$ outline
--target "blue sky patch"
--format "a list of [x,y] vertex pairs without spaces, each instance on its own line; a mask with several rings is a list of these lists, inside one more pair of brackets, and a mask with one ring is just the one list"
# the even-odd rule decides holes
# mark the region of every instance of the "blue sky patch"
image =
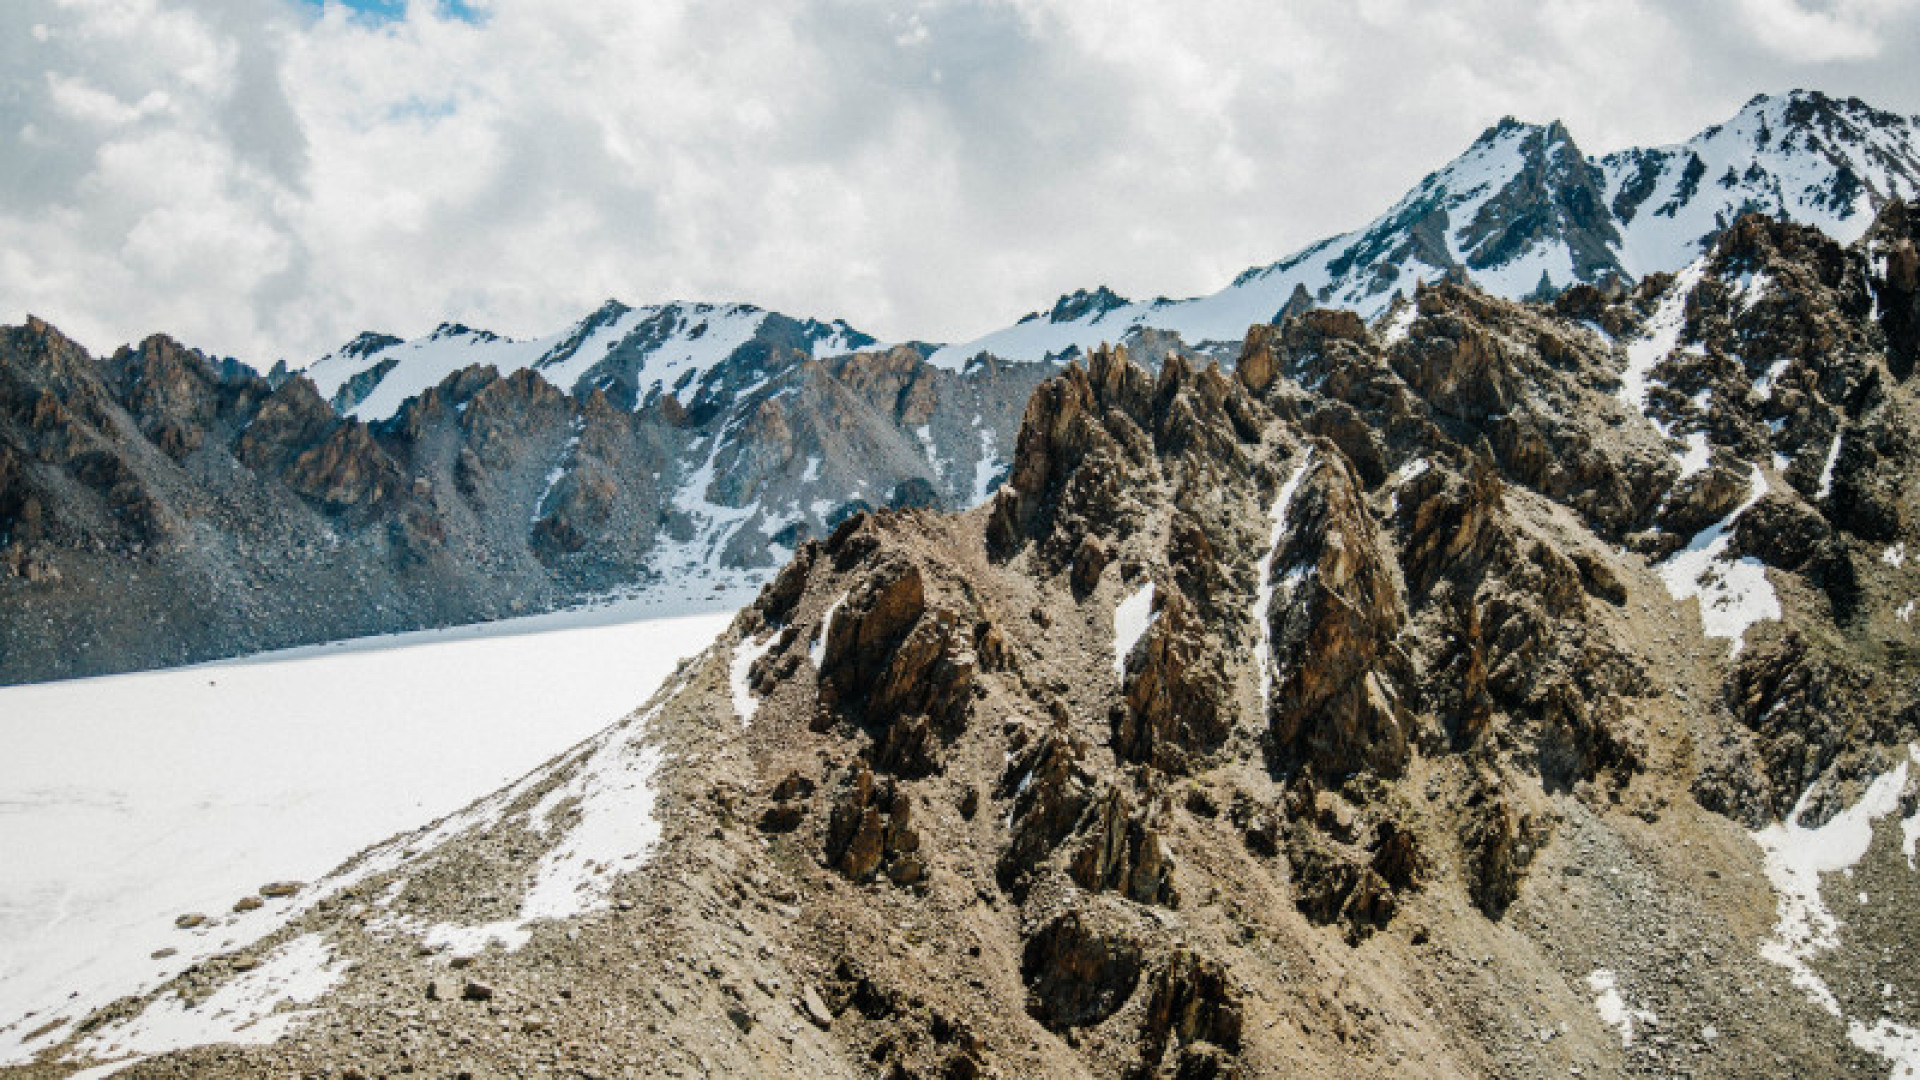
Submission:
[[[312,8],[335,7],[344,7],[375,22],[397,21],[406,15],[407,0],[302,0]],[[466,0],[435,0],[435,7],[443,14],[471,23],[479,23],[482,19],[481,12]]]

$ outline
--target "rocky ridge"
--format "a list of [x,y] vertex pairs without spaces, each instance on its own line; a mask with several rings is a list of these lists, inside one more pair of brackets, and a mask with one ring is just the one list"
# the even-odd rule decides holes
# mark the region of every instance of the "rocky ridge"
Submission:
[[[978,510],[861,512],[806,543],[721,639],[628,721],[453,819],[375,849],[315,886],[286,928],[155,993],[46,1034],[37,1076],[136,1052],[123,1076],[525,1074],[545,1067],[594,1075],[1241,1076],[1888,1075],[1916,1037],[1911,839],[1920,829],[1911,574],[1904,555],[1916,500],[1906,334],[1914,304],[1914,205],[1891,204],[1858,244],[1753,215],[1680,274],[1523,306],[1451,282],[1420,289],[1408,320],[1313,309],[1248,331],[1232,370],[1171,355],[1153,372],[1113,348],[1054,374],[1028,400],[1008,481]],[[140,1049],[141,1018],[321,947],[326,977],[289,1037],[253,1048]],[[1793,845],[1825,828],[1862,838],[1848,876],[1794,870]]]
[[704,371],[704,380],[654,392],[635,408],[614,383],[568,394],[535,369],[463,364],[379,419],[342,415],[305,376],[266,378],[159,336],[99,359],[42,321],[32,320],[0,339],[0,683],[177,664],[320,640],[491,619],[628,591],[679,604],[741,602],[795,546],[863,508],[971,505],[998,474],[1020,402],[1042,371],[940,372],[910,346],[820,359],[769,341],[735,351]]

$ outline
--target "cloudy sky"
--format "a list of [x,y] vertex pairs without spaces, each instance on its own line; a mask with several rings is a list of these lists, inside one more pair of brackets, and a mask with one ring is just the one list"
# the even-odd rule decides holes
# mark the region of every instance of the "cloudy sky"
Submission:
[[0,323],[39,313],[97,351],[161,330],[213,352],[302,364],[368,327],[413,336],[451,318],[518,336],[553,332],[606,298],[747,300],[798,315],[841,317],[886,339],[959,340],[999,326],[1073,288],[1106,283],[1133,297],[1211,292],[1241,270],[1366,221],[1504,114],[1566,121],[1587,152],[1682,140],[1760,92],[1805,85],[1920,114],[1920,0],[1221,0],[899,0],[328,0],[5,0],[0,5]]

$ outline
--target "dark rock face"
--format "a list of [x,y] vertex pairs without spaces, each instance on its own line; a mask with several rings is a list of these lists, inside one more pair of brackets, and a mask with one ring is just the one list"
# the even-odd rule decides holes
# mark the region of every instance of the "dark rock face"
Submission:
[[1890,371],[1898,380],[1910,378],[1920,357],[1920,247],[1920,216],[1909,203],[1894,201],[1886,205],[1864,241],[1869,263],[1879,265],[1881,271],[1870,279],[1880,328],[1887,341],[1887,358]]
[[1538,824],[1530,814],[1518,811],[1500,794],[1484,794],[1463,837],[1470,858],[1468,892],[1475,905],[1490,918],[1499,919],[1518,896],[1526,872],[1545,839]]
[[[1738,721],[1753,733],[1752,751],[1756,776],[1710,776],[1703,786],[1715,807],[1751,820],[1786,815],[1800,795],[1838,763],[1878,746],[1913,739],[1917,733],[1915,710],[1894,704],[1889,691],[1869,668],[1819,654],[1803,635],[1791,634],[1776,647],[1744,655],[1724,685],[1726,704]],[[1757,813],[1740,813],[1751,802],[1765,808]]]
[[1128,760],[1151,763],[1168,772],[1187,772],[1193,762],[1218,746],[1226,736],[1232,720],[1224,659],[1206,632],[1206,623],[1195,613],[1180,591],[1171,590],[1155,594],[1161,608],[1127,666],[1124,710],[1120,715],[1114,731],[1116,750]]
[[1734,532],[1736,545],[1741,553],[1753,555],[1771,566],[1790,571],[1799,570],[1821,549],[1831,535],[1831,529],[1819,512],[1792,493],[1768,493],[1737,519]]
[[1101,929],[1076,912],[1067,912],[1027,939],[1020,972],[1029,990],[1028,1011],[1049,1029],[1062,1030],[1099,1023],[1119,1009],[1133,993],[1141,976],[1142,958],[1139,948],[1118,931]]
[[1000,794],[1013,800],[1009,816],[1009,842],[997,863],[997,875],[1003,889],[1018,890],[1024,880],[1081,821],[1092,801],[1091,778],[1080,762],[1086,751],[1068,735],[1049,732],[1016,754],[1000,784]]
[[[623,587],[704,576],[739,585],[850,515],[859,489],[886,494],[893,506],[963,506],[982,497],[1041,367],[981,365],[963,376],[929,366],[924,348],[906,347],[816,361],[802,351],[834,329],[765,315],[754,339],[683,387],[641,396],[635,383],[644,340],[608,354],[597,380],[557,389],[536,369],[463,368],[372,424],[344,416],[395,371],[401,342],[365,335],[338,355],[370,363],[327,401],[299,374],[263,379],[233,360],[216,361],[160,336],[97,360],[41,322],[7,331],[0,369],[12,421],[0,433],[11,467],[3,500],[9,565],[32,570],[53,621],[0,603],[0,681],[122,670],[373,632],[402,630],[537,611]],[[166,619],[135,619],[105,609],[116,595]],[[440,334],[490,340],[466,327],[443,327]],[[190,520],[197,548],[178,545]],[[596,326],[627,313],[614,304]]]
[[1409,752],[1408,725],[1398,686],[1401,662],[1393,653],[1393,641],[1406,617],[1370,514],[1361,503],[1359,483],[1342,455],[1329,444],[1321,444],[1289,512],[1294,526],[1273,564],[1282,577],[1269,612],[1276,677],[1268,719],[1274,744],[1284,759],[1311,765],[1324,776],[1342,777],[1363,769],[1394,776],[1404,765]]
[[1244,1018],[1237,992],[1224,968],[1210,959],[1182,948],[1172,953],[1150,979],[1151,992],[1142,1024],[1142,1059],[1147,1070],[1163,1061],[1169,1046],[1180,1046],[1180,1061],[1175,1065],[1176,1075],[1233,1075],[1237,1067],[1214,1057],[1216,1050],[1230,1054],[1239,1049]]

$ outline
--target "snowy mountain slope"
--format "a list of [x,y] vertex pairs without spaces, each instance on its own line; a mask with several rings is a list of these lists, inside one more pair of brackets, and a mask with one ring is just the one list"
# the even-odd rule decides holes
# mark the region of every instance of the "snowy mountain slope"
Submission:
[[1079,292],[1013,326],[937,350],[930,362],[959,371],[983,353],[1004,361],[1035,362],[1085,354],[1102,342],[1121,342],[1144,327],[1178,333],[1191,348],[1238,344],[1248,326],[1305,306],[1346,307],[1375,318],[1417,283],[1461,272],[1487,291],[1513,299],[1582,283],[1676,271],[1691,261],[1744,210],[1758,210],[1819,227],[1844,243],[1859,237],[1884,202],[1920,193],[1920,121],[1814,92],[1755,97],[1737,116],[1679,146],[1621,151],[1598,159],[1583,155],[1564,126],[1502,121],[1363,229],[1328,238],[1270,266],[1251,268],[1218,293],[1187,300],[1126,301],[1105,289]]
[[[449,631],[435,631],[307,648],[191,668],[0,690],[0,885],[0,1065],[20,1063],[43,1043],[71,1035],[71,1021],[126,994],[144,992],[218,952],[262,938],[319,900],[319,886],[237,912],[232,905],[272,880],[315,880],[363,846],[434,820],[586,738],[653,693],[679,662],[725,628],[730,613],[664,617],[619,605]],[[207,916],[205,924],[182,930],[174,920],[192,912]],[[407,723],[393,722],[402,701]]]
[[582,395],[597,388],[631,408],[667,392],[683,393],[741,351],[757,345],[762,353],[776,346],[818,357],[841,355],[878,344],[875,339],[839,321],[797,320],[745,304],[672,303],[635,308],[611,300],[564,331],[523,342],[448,322],[426,337],[409,341],[367,332],[303,371],[334,407],[360,420],[371,421],[393,417],[403,403],[470,365],[493,365],[503,376],[530,367],[559,389]]

